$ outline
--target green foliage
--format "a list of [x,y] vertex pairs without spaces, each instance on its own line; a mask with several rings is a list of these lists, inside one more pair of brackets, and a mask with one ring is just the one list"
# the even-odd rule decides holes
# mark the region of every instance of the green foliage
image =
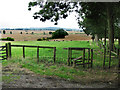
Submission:
[[64,19],[68,16],[68,12],[70,12],[68,10],[73,8],[71,7],[70,3],[64,3],[60,2],[62,3],[56,2],[45,2],[45,6],[43,2],[39,2],[35,1],[37,2],[30,2],[28,7],[30,8],[27,10],[31,10],[31,7],[39,5],[39,6],[41,10],[40,10],[37,12],[35,12],[33,17],[35,18],[33,19],[40,19],[40,21],[45,22],[47,20],[51,20],[51,22],[55,22],[55,25],[57,25],[57,21],[61,18],[65,18]]
[[14,38],[8,37],[6,38],[1,38],[0,40],[5,41],[14,41]]
[[36,40],[38,41],[42,41],[42,39],[40,38],[38,39]]
[[64,38],[67,34],[68,36],[68,33],[62,29],[60,29],[56,30],[56,31],[52,33],[52,37],[53,39],[60,38]]
[[10,31],[10,34],[12,34],[12,31]]
[[47,37],[47,38],[44,37],[42,38],[37,39],[37,41],[42,41],[52,39],[51,37]]
[[43,36],[44,35],[47,33],[43,32]]
[[30,33],[33,34],[34,34],[34,32]]
[[52,34],[52,32],[49,32],[49,34]]
[[14,81],[21,78],[19,77],[21,76],[15,75],[9,74],[11,75],[4,75],[6,76],[2,75],[2,80],[7,83],[13,82]]
[[3,30],[3,34],[7,33],[5,32],[7,31]]

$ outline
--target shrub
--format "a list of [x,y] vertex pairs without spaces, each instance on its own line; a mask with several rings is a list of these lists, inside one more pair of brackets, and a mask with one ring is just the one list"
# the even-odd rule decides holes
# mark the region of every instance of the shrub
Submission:
[[6,38],[1,38],[0,40],[5,41],[14,41],[14,38],[8,37]]
[[44,35],[47,33],[43,32],[43,36]]
[[5,32],[7,31],[3,30],[3,34],[7,33]]
[[12,31],[10,31],[10,34],[12,34]]
[[46,40],[44,36],[42,39],[42,40]]
[[52,34],[52,32],[49,32],[49,34]]
[[19,33],[22,34],[22,32]]
[[52,33],[52,37],[53,39],[60,38],[65,38],[66,34],[67,36],[68,34],[65,30],[61,29],[60,29],[56,30],[56,31]]
[[47,37],[47,40],[52,39],[52,37]]
[[34,32],[30,33],[33,34],[34,34]]
[[37,39],[37,41],[42,41],[42,38],[38,38],[40,39]]
[[7,40],[10,41],[14,41],[14,38],[8,37],[7,36]]

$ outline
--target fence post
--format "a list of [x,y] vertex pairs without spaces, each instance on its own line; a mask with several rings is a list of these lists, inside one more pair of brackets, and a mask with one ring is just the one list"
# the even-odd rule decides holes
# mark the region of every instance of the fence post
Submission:
[[23,46],[23,58],[25,58],[25,46]]
[[7,47],[8,51],[8,58],[11,58],[11,43],[8,43]]
[[85,47],[83,50],[83,68],[85,68]]
[[91,49],[91,69],[93,66],[93,49]]
[[56,47],[54,47],[54,64],[56,61]]
[[6,43],[5,47],[6,45],[6,57],[8,60],[8,44]]
[[119,67],[119,71],[120,69],[120,49],[118,49],[119,54],[118,56],[119,66],[118,64]]
[[[90,47],[88,50],[88,63],[89,63],[90,59]],[[88,64],[88,69],[89,67],[90,64]]]
[[73,62],[72,59],[72,49],[70,47],[70,66],[71,66]]
[[67,63],[69,67],[70,63],[71,53],[70,55],[71,50],[72,49],[68,48],[68,59]]
[[106,47],[104,45],[104,56],[103,67],[105,70],[105,66],[106,54]]
[[39,61],[39,45],[37,48],[37,64]]
[[110,48],[109,55],[109,68],[110,70],[111,58],[111,50]]

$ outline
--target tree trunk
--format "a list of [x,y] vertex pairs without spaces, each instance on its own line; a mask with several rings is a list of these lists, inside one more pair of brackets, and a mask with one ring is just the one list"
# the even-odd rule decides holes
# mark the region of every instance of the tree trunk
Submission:
[[105,34],[104,39],[104,44],[106,47],[106,31],[107,33],[106,28],[105,26],[105,32],[104,36]]
[[99,41],[98,34],[95,34],[95,42],[98,42]]
[[112,3],[108,2],[110,3],[107,3],[107,16],[108,30],[108,34],[109,42],[109,46],[110,50],[113,50],[114,40],[114,28],[113,23],[114,25],[113,21],[114,23],[113,16],[113,12],[112,8],[113,10],[112,6],[113,8]]
[[120,47],[120,36],[118,39],[118,44]]
[[[120,28],[119,28],[119,30],[118,30],[118,46],[120,46]],[[119,26],[120,27],[120,26]]]

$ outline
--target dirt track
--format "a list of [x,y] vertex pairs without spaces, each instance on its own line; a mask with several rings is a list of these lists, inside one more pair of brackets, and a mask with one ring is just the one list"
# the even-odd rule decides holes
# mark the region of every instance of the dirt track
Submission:
[[[101,88],[112,87],[116,87],[105,83],[97,83],[86,85],[82,85],[81,83],[75,82],[70,81],[66,80],[56,77],[48,76],[44,76],[38,75],[34,73],[33,72],[28,70],[29,69],[21,68],[19,66],[19,68],[14,65],[13,66],[11,65],[12,66],[3,67],[2,72],[3,70],[2,74],[3,72],[3,76],[10,76],[11,74],[15,76],[11,78],[14,79],[14,80],[9,83],[6,82],[8,81],[3,81],[3,83],[2,87],[5,88]],[[17,76],[21,77],[18,79],[16,79]]]

